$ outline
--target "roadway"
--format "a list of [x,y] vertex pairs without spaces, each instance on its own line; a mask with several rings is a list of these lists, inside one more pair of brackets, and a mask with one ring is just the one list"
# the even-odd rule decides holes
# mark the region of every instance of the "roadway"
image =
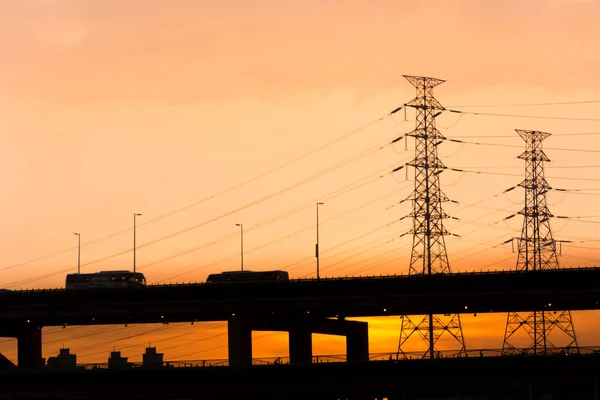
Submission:
[[288,282],[166,285],[153,285],[139,289],[117,289],[17,291],[2,293],[0,300],[0,326],[28,322],[39,326],[176,322],[193,321],[225,321],[236,315],[257,319],[275,316],[296,318],[301,315],[315,317],[355,317],[457,313],[474,313],[541,310],[589,310],[598,308],[600,299],[600,268],[592,268],[548,270],[531,272],[507,271],[424,276],[400,276],[307,280],[295,280]]
[[286,365],[274,365],[239,368],[223,368],[215,367],[111,370],[48,371],[9,373],[1,374],[0,398],[23,398],[34,399],[51,398],[88,399],[134,398],[141,399],[204,399],[208,400],[251,399],[313,399],[317,400],[356,399],[404,399],[442,397],[455,399],[476,396],[500,399],[564,398],[597,399],[600,373],[600,355],[581,356],[526,356],[412,360],[371,362],[360,364],[315,364],[308,366]]

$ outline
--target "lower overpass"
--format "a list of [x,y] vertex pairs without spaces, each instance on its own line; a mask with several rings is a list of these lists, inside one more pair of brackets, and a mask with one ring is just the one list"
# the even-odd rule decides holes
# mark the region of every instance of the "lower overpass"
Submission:
[[545,398],[598,399],[598,384],[600,380],[600,355],[573,356],[525,356],[411,360],[401,361],[380,361],[355,364],[315,364],[308,366],[282,365],[270,365],[240,368],[221,368],[217,367],[113,370],[81,370],[69,372],[53,371],[27,372],[1,374],[0,399],[17,398],[37,399],[58,398],[81,399],[204,399],[208,400],[259,399],[337,400],[372,399],[407,400],[415,398],[449,398],[524,399]]

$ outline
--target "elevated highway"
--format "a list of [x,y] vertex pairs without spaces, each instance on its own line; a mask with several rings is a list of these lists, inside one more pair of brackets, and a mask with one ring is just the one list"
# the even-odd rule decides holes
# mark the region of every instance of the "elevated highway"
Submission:
[[0,295],[0,326],[23,323],[44,326],[206,321],[226,321],[236,316],[259,320],[275,316],[283,318],[296,318],[303,316],[318,318],[386,316],[396,315],[474,313],[545,310],[587,310],[599,308],[600,294],[600,267],[526,272],[507,271],[424,276],[396,276],[306,280],[294,280],[287,282],[206,284],[154,285],[139,289],[52,290],[6,292]]

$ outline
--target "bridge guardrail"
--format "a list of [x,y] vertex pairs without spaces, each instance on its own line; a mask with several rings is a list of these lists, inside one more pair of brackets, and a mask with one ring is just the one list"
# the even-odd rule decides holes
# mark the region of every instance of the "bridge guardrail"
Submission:
[[[225,367],[229,366],[229,359],[210,359],[208,360],[172,360],[164,361],[163,365],[156,368],[190,368],[213,367]],[[434,358],[467,358],[490,357],[498,357],[502,356],[502,349],[474,349],[461,352],[457,350],[437,351]],[[369,361],[380,362],[408,362],[411,360],[423,359],[425,352],[383,352],[369,354]],[[575,356],[596,354],[600,357],[600,346],[587,346],[583,347],[579,347],[579,353],[574,349],[559,349],[555,352],[548,354],[550,356]],[[262,357],[252,359],[252,365],[283,365],[290,364],[290,357]],[[331,363],[344,363],[347,361],[345,353],[335,355],[318,355],[312,357],[312,364]],[[86,370],[103,369],[108,369],[108,363],[90,363],[88,364],[79,364],[78,367]],[[532,349],[517,349],[518,351],[504,356],[506,357],[533,356]],[[123,369],[138,368],[152,368],[143,366],[142,362],[130,362],[125,365],[118,367]]]
[[[362,279],[366,280],[373,279],[393,279],[403,277],[419,277],[419,275],[397,274],[389,274],[385,275],[357,275],[330,277],[323,277],[319,279],[314,277],[306,278],[290,278],[289,282],[305,282],[328,281],[358,280]],[[479,271],[461,271],[453,272],[452,275],[487,275],[497,273],[517,272],[514,270],[481,270]],[[147,287],[171,287],[194,286],[207,284],[205,282],[184,282],[180,283],[164,283],[148,284]],[[63,288],[32,288],[30,289],[13,289],[10,291],[19,292],[56,292],[66,290]],[[595,265],[593,266],[564,267],[558,269],[565,270],[585,270],[599,268],[599,267]]]

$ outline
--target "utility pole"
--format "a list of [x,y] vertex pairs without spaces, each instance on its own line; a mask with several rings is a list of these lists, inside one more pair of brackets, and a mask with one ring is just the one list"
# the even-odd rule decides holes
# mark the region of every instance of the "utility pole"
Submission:
[[[442,202],[450,201],[441,190],[439,177],[445,168],[438,156],[437,146],[446,139],[435,127],[435,118],[446,109],[433,97],[433,88],[445,81],[433,77],[404,76],[416,89],[417,97],[403,106],[416,109],[416,128],[405,136],[415,137],[415,158],[405,165],[415,168],[415,184],[413,193],[406,199],[412,201],[413,209],[409,215],[413,221],[413,227],[410,232],[413,236],[413,242],[409,270],[409,275],[450,274],[451,270],[447,255],[444,236],[449,234],[443,224],[443,219],[448,218],[442,207]],[[408,315],[402,316],[398,351],[406,357],[403,346],[416,331],[427,344],[428,348],[422,358],[435,358],[439,349],[435,348],[438,340],[444,333],[450,334],[458,343],[459,348],[454,352],[459,355],[466,353],[466,349],[459,314],[443,316],[428,314],[415,324]],[[398,108],[391,113],[398,112],[402,108]],[[400,170],[402,166],[393,171]]]
[[142,214],[138,213],[134,213],[134,226],[133,245],[133,271],[135,274],[136,270],[136,220],[137,216],[142,216]]
[[[542,148],[542,141],[551,135],[541,131],[515,130],[526,143],[526,150],[518,158],[525,160],[525,179],[518,185],[525,189],[525,207],[518,213],[524,216],[521,238],[517,238],[518,246],[518,253],[516,270],[523,271],[537,271],[547,269],[559,269],[559,264],[556,249],[557,241],[553,239],[550,223],[550,218],[554,216],[547,207],[546,193],[552,189],[545,179],[544,174],[544,162],[550,161]],[[551,304],[546,304],[544,309],[526,313],[508,312],[502,354],[518,354],[524,352],[535,355],[540,354],[556,353],[563,350],[568,352],[572,349],[579,353],[578,344],[570,311],[552,310]],[[514,343],[517,333],[522,329],[531,341],[526,349],[518,349]],[[567,345],[559,347],[552,343],[549,336],[551,332],[562,332]]]
[[78,236],[78,256],[77,269],[77,273],[80,274],[80,266],[81,244],[81,240],[80,233],[74,233],[74,235]]
[[240,226],[241,236],[241,271],[245,270],[244,269],[244,252],[243,229],[243,224],[236,224],[236,226]]
[[315,248],[316,254],[316,260],[317,276],[317,280],[320,280],[320,275],[319,254],[319,205],[323,205],[325,203],[321,202],[317,202],[316,205],[316,244]]

